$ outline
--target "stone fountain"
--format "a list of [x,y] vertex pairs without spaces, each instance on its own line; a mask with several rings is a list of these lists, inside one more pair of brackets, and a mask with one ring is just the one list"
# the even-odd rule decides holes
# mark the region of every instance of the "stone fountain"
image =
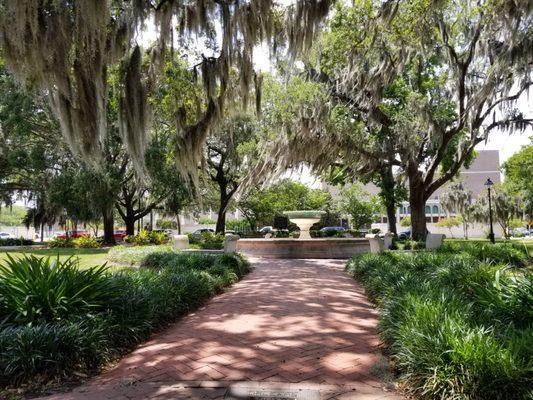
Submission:
[[288,219],[300,228],[300,235],[298,239],[294,238],[262,238],[238,239],[236,245],[236,250],[249,256],[255,257],[278,258],[323,259],[346,259],[358,254],[370,251],[369,239],[365,238],[311,238],[309,231],[313,224],[320,221],[321,216],[326,212],[324,211],[292,211],[284,212]]
[[299,240],[311,239],[310,233],[310,229],[315,223],[320,222],[321,216],[325,214],[325,211],[308,210],[310,211],[287,211],[282,214],[287,216],[289,220],[300,228],[300,233]]

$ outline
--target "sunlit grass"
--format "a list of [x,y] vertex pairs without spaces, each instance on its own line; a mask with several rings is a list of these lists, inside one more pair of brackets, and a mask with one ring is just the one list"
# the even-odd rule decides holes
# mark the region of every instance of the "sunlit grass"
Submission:
[[59,256],[60,260],[65,260],[70,257],[73,257],[77,259],[79,263],[79,267],[84,269],[95,266],[104,264],[107,260],[108,248],[91,249],[58,248],[56,249],[28,249],[23,250],[19,249],[0,252],[0,263],[7,258],[7,254],[8,254],[15,258],[19,258],[25,254],[32,255],[39,257],[55,257]]

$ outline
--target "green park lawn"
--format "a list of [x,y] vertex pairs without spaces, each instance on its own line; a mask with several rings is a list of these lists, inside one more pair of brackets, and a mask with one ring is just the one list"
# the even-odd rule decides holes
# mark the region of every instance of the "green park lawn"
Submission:
[[109,249],[87,249],[65,248],[58,248],[54,249],[45,249],[11,250],[0,252],[0,263],[7,258],[8,254],[15,258],[23,256],[24,254],[42,257],[48,256],[53,257],[58,257],[62,260],[66,259],[70,257],[74,257],[78,259],[80,268],[87,268],[98,265],[101,265],[107,262],[107,254]]

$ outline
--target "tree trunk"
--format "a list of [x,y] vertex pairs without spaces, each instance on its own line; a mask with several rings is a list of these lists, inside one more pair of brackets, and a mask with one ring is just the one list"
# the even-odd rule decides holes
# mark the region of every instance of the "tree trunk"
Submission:
[[397,235],[396,221],[396,205],[394,202],[391,204],[387,203],[386,206],[387,218],[388,224],[388,228],[389,232],[395,235]]
[[380,172],[380,182],[381,190],[379,194],[386,208],[387,217],[388,223],[388,231],[396,235],[397,234],[396,223],[396,199],[395,188],[396,184],[391,166],[383,166]]
[[104,208],[103,212],[104,238],[104,243],[110,245],[116,244],[114,233],[114,220],[113,207],[108,208]]
[[426,239],[427,231],[425,215],[425,192],[422,177],[417,165],[408,165],[409,193],[409,201],[411,209],[411,235],[413,240],[419,241],[423,241]]
[[124,219],[124,221],[126,228],[126,234],[129,235],[135,235],[135,224],[136,220],[135,219],[132,215],[128,213]]
[[178,234],[181,235],[181,226],[180,217],[178,213],[176,216],[177,228]]
[[225,192],[225,188],[223,192],[221,187],[221,193],[219,206],[215,231],[224,235],[225,231],[226,209],[227,206],[229,201],[227,194]]
[[411,220],[411,234],[413,240],[421,241],[425,240],[427,232],[426,222],[425,217],[425,201],[422,195],[416,194],[412,195],[410,194]]

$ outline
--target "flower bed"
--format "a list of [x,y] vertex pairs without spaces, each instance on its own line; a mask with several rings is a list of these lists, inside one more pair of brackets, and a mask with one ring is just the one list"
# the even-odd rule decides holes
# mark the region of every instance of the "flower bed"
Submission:
[[368,254],[356,257],[348,263],[347,270],[364,285],[369,296],[378,306],[380,313],[380,331],[400,378],[408,390],[421,397],[433,399],[526,399],[533,386],[531,350],[533,346],[533,274],[530,270],[517,268],[523,266],[522,259],[512,249],[496,246],[490,250],[446,248],[437,253],[424,251],[410,253],[400,252],[388,252],[381,254]]
[[0,307],[0,381],[4,385],[20,384],[24,382],[41,383],[80,372],[90,372],[148,338],[150,334],[204,303],[208,299],[239,279],[248,271],[248,263],[237,255],[207,256],[190,256],[167,252],[150,255],[145,268],[126,270],[112,273],[105,267],[96,267],[81,271],[73,258],[60,262],[53,259],[32,257],[8,260],[0,269],[0,296],[3,300]]

